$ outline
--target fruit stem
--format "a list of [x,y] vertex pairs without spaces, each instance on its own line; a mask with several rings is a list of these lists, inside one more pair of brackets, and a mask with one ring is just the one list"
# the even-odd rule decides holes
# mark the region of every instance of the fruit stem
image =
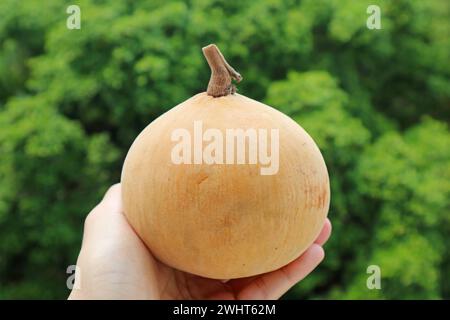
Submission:
[[232,83],[232,79],[238,83],[243,79],[241,75],[230,66],[226,61],[224,57],[218,48],[215,44],[211,44],[201,49],[211,69],[211,77],[208,86],[207,90],[207,94],[216,97],[225,96],[236,92],[236,86]]

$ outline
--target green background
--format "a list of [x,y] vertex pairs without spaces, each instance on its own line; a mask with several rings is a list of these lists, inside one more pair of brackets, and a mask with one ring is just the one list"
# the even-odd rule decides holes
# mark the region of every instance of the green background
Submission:
[[[67,298],[66,267],[75,263],[80,245],[84,218],[111,184],[119,181],[122,162],[132,141],[145,126],[163,112],[206,88],[210,72],[201,52],[203,46],[216,42],[230,63],[245,77],[239,88],[240,93],[272,105],[295,119],[311,134],[323,152],[331,178],[332,202],[329,214],[334,226],[333,235],[326,247],[326,259],[316,271],[287,294],[286,298],[384,299],[429,298],[450,298],[450,255],[447,247],[450,241],[450,135],[448,125],[450,114],[450,2],[443,0],[370,0],[280,0],[236,1],[229,0],[147,1],[88,0],[82,1],[38,0],[1,0],[0,8],[0,298]],[[373,264],[381,266],[382,290],[367,290],[367,267]],[[366,26],[368,4],[380,5],[382,30],[369,30]],[[81,7],[81,30],[68,30],[66,8],[71,3]]]

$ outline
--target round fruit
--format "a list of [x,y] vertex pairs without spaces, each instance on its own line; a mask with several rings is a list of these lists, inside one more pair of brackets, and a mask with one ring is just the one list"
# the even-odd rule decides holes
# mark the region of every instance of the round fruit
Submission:
[[273,108],[236,93],[231,80],[241,81],[242,77],[228,65],[216,46],[208,45],[203,51],[213,72],[207,92],[198,94],[166,112],[143,130],[130,148],[123,167],[122,182],[124,212],[129,222],[154,255],[163,263],[183,271],[213,279],[227,279],[245,277],[272,271],[287,264],[302,254],[318,235],[327,216],[330,198],[329,179],[325,163],[319,149],[306,131],[290,118]]

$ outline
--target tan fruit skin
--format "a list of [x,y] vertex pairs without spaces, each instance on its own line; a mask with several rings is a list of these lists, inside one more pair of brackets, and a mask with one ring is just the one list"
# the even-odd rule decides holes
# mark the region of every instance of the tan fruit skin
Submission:
[[[289,263],[305,251],[319,234],[328,213],[330,198],[329,178],[324,160],[318,148],[312,139],[296,122],[273,108],[241,95],[237,94],[216,98],[200,93],[175,107],[154,121],[141,132],[129,150],[122,171],[122,183],[124,212],[129,222],[154,255],[163,263],[183,271],[214,279],[230,279],[250,276],[275,270]],[[260,175],[259,165],[217,164],[213,165],[173,164],[171,160],[171,150],[176,143],[171,141],[171,133],[176,128],[188,128],[193,138],[193,122],[203,120],[203,130],[210,128],[226,129],[241,128],[279,129],[279,172],[274,175]]]

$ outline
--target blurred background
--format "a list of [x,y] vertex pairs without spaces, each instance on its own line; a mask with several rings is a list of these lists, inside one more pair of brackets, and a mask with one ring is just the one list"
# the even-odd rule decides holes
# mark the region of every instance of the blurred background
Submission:
[[[121,166],[129,146],[140,131],[160,114],[206,88],[211,73],[200,49],[208,43],[217,43],[229,62],[245,77],[239,88],[240,93],[278,108],[300,123],[316,141],[323,153],[329,170],[332,188],[332,202],[329,214],[334,226],[333,235],[326,247],[326,260],[314,273],[290,291],[284,298],[297,299],[431,299],[450,298],[450,131],[450,2],[443,0],[301,0],[240,0],[140,1],[90,0],[78,1],[47,0],[1,0],[0,5],[0,299],[25,298],[67,298],[69,291],[66,286],[67,267],[75,263],[80,246],[84,218],[110,185],[120,180]],[[69,30],[66,25],[68,5],[77,4],[81,10],[81,30]],[[381,290],[369,290],[366,285],[368,265],[378,265],[381,270]],[[369,4],[377,4],[381,10],[381,29],[370,30],[366,25]]]

